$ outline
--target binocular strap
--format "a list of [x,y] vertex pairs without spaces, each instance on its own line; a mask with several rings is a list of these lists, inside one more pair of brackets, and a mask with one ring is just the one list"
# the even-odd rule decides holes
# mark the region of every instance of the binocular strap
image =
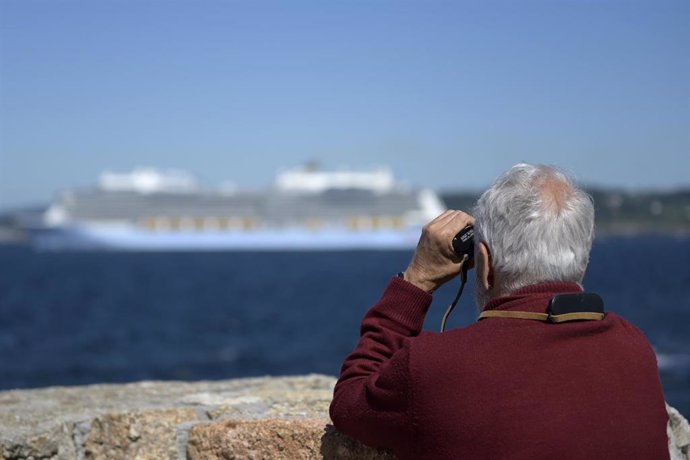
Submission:
[[604,317],[604,313],[590,312],[583,312],[567,313],[556,315],[552,315],[545,313],[541,313],[517,311],[509,311],[489,310],[481,313],[479,316],[478,321],[486,318],[501,318],[520,319],[542,321],[542,322],[559,323],[572,321],[589,320],[602,320]]

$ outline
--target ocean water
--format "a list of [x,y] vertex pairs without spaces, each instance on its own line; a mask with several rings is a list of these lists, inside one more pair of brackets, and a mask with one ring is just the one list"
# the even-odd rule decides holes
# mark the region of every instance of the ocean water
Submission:
[[[412,251],[181,253],[41,253],[24,246],[0,245],[0,389],[160,379],[219,379],[248,376],[300,374],[314,372],[337,375],[341,362],[357,341],[359,323],[366,310],[378,299],[391,276],[406,267]],[[667,237],[609,237],[596,240],[584,287],[603,296],[608,310],[617,312],[642,329],[656,350],[666,399],[686,415],[690,415],[690,239]],[[437,330],[444,310],[458,287],[455,280],[437,292],[425,328]],[[476,314],[470,282],[448,325],[456,328],[473,322]]]

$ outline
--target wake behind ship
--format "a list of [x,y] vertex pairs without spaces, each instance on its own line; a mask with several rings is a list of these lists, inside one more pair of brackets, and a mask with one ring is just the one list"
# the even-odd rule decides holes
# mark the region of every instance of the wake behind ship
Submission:
[[256,191],[231,188],[203,189],[192,176],[184,172],[141,168],[125,174],[103,172],[96,187],[62,192],[36,223],[27,229],[33,245],[39,250],[122,250],[141,251],[196,250],[338,250],[361,249],[406,249],[415,247],[422,226],[446,209],[433,190],[415,189],[397,183],[388,169],[369,171],[322,171],[313,167],[303,167],[279,173],[273,187]]

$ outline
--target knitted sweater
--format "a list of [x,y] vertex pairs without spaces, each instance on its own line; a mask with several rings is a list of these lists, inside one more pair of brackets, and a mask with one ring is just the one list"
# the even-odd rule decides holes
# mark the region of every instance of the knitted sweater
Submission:
[[[433,297],[400,278],[392,279],[379,302],[369,310],[362,321],[360,342],[345,360],[329,412],[338,430],[368,445],[392,449],[398,458],[423,459],[542,459],[565,458],[598,459],[668,459],[667,416],[654,353],[641,331],[612,312],[600,321],[579,321],[557,324],[509,318],[486,318],[468,327],[450,330],[444,333],[421,333],[424,317]],[[557,293],[581,292],[576,283],[542,283],[491,301],[485,309],[546,312],[548,301]]]

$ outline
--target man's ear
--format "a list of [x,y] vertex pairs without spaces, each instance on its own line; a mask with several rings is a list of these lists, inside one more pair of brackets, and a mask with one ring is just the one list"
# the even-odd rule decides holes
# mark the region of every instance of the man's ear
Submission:
[[482,284],[485,290],[490,290],[494,283],[494,278],[493,269],[491,261],[491,254],[489,249],[484,242],[479,242],[477,250],[475,265],[475,270],[477,270],[478,279]]

